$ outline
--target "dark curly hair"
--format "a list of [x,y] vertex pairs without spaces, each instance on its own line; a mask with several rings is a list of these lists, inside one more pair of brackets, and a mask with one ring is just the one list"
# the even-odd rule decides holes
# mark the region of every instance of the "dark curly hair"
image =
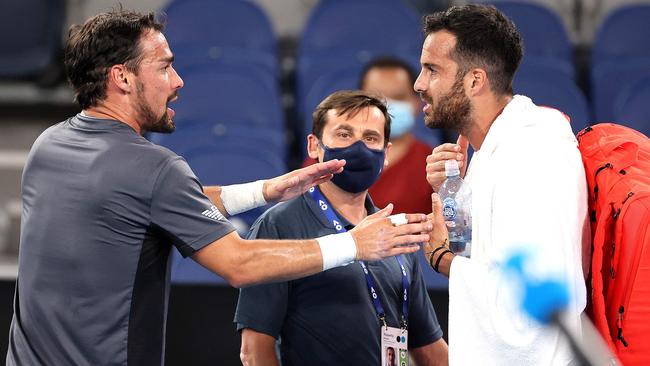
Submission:
[[445,11],[433,13],[424,17],[423,28],[425,36],[444,29],[456,37],[457,43],[450,57],[459,64],[459,73],[464,74],[473,67],[479,67],[484,69],[488,75],[492,91],[498,94],[512,94],[512,81],[523,55],[523,43],[514,23],[493,6],[472,4],[463,6],[454,6]]
[[89,19],[82,25],[74,25],[70,28],[69,37],[66,45],[64,59],[67,76],[74,90],[76,100],[83,110],[96,105],[106,97],[106,84],[108,71],[113,65],[122,64],[131,72],[137,73],[142,58],[139,39],[148,30],[162,31],[165,25],[155,20],[154,13],[144,14],[120,9],[99,14]]

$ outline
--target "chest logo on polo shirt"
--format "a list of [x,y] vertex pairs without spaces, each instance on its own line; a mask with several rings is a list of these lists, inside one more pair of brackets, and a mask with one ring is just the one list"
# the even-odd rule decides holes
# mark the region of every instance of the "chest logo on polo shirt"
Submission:
[[200,214],[207,217],[218,221],[225,220],[225,218],[216,206],[211,206],[210,209],[204,211]]

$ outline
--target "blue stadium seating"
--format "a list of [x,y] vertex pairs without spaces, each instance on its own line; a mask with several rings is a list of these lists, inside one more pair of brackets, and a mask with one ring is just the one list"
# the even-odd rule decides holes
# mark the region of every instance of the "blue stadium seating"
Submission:
[[[277,176],[285,173],[287,169],[283,160],[261,146],[253,146],[230,143],[223,143],[216,145],[208,145],[192,147],[182,152],[188,163],[203,185],[224,185],[247,182]],[[190,259],[183,259],[174,249],[172,261],[172,282],[179,283],[225,284],[222,278],[212,273]],[[241,221],[248,226],[267,208],[263,207],[234,216],[231,221]]]
[[65,0],[22,0],[20,1],[3,1],[0,16],[0,67],[0,77],[17,78],[37,75],[41,72],[53,61],[56,51],[61,48],[61,33],[65,16]]
[[645,134],[646,136],[650,136],[650,76],[646,76],[625,88],[619,95],[614,104],[614,115],[613,122],[627,126]]
[[538,3],[518,1],[504,1],[494,1],[493,4],[515,23],[524,41],[525,55],[521,63],[532,63],[536,65],[544,65],[550,68],[567,73],[571,78],[575,77],[573,49],[566,30],[560,18],[550,8]]
[[246,65],[237,66],[233,65],[214,67],[194,68],[182,74],[185,85],[179,92],[179,99],[170,106],[176,111],[176,119],[180,125],[183,120],[198,121],[213,124],[235,125],[274,129],[281,131],[285,129],[284,117],[277,84],[271,76],[262,72],[256,73]]
[[180,155],[197,146],[216,145],[226,144],[231,145],[260,146],[269,151],[274,155],[280,157],[283,161],[287,161],[287,142],[285,131],[265,128],[253,128],[246,126],[206,123],[184,120],[177,123],[177,127],[174,133],[170,134],[150,133],[149,140],[159,145],[166,147]]
[[648,19],[650,19],[650,4],[631,4],[614,9],[603,21],[596,34],[592,47],[592,62],[596,64],[607,61],[620,62],[630,58],[650,58],[650,32],[648,32]]
[[357,0],[353,1],[341,0],[323,0],[312,11],[301,37],[298,50],[297,73],[297,93],[300,106],[301,100],[309,91],[312,84],[320,75],[331,72],[342,67],[360,67],[377,56],[390,55],[399,55],[415,65],[419,65],[419,57],[423,39],[417,15],[404,4],[398,1],[387,1]]
[[647,30],[650,13],[650,4],[638,4],[622,6],[612,11],[605,19],[599,28],[592,46],[592,68],[591,73],[592,103],[597,120],[602,122],[611,121],[616,117],[613,112],[614,102],[621,91],[640,78],[650,74],[650,34]]
[[589,108],[585,97],[581,91],[576,85],[572,79],[562,73],[553,74],[549,73],[542,73],[538,74],[534,73],[518,72],[513,82],[513,90],[515,94],[522,94],[531,98],[535,104],[555,108],[567,115],[571,120],[571,126],[575,134],[590,124]]
[[613,110],[615,101],[620,93],[629,85],[635,82],[640,78],[650,75],[650,59],[626,59],[622,58],[618,61],[605,61],[594,64],[591,71],[592,102],[592,106],[596,120],[600,122],[606,122],[613,121],[615,117]]
[[165,11],[167,19],[167,26],[165,33],[172,51],[176,53],[178,62],[185,64],[196,64],[209,63],[217,61],[235,63],[239,62],[256,64],[264,67],[277,78],[279,74],[277,42],[270,21],[260,8],[253,1],[243,0],[175,0],[170,3]]

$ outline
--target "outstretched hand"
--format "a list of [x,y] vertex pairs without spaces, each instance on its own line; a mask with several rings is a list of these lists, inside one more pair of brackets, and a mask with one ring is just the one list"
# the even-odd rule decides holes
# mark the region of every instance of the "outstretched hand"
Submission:
[[357,246],[357,260],[378,260],[385,257],[415,252],[420,248],[418,243],[427,243],[429,240],[429,233],[432,227],[431,223],[427,221],[426,215],[422,214],[406,214],[407,223],[396,227],[388,217],[392,213],[393,205],[389,204],[387,207],[367,217],[350,231],[354,239]]
[[274,202],[285,201],[296,197],[304,193],[310,188],[330,180],[334,175],[341,172],[345,164],[345,160],[334,159],[321,163],[317,163],[304,168],[298,169],[278,177],[266,180],[264,183],[263,191],[264,197],[267,202]]

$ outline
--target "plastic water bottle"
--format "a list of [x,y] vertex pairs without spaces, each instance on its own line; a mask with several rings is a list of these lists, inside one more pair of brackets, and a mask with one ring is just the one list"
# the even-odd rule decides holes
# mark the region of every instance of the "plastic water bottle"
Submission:
[[471,251],[472,222],[471,213],[471,190],[468,184],[464,182],[460,175],[460,169],[456,160],[447,160],[445,163],[445,174],[447,178],[440,187],[439,193],[442,203],[443,216],[448,229],[450,250],[456,254],[461,256],[470,257]]

